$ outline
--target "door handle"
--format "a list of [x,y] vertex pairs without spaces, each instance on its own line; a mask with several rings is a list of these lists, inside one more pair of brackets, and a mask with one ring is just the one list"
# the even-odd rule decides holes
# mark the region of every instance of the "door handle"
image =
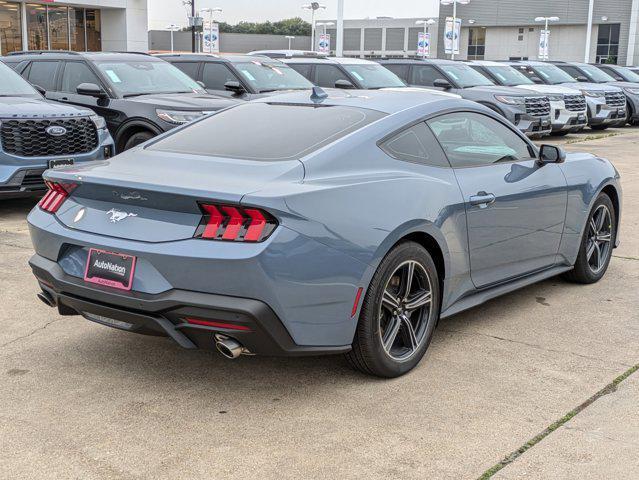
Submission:
[[470,204],[474,206],[479,206],[482,208],[484,208],[491,204],[495,202],[496,198],[494,194],[488,193],[482,191],[477,193],[476,195],[470,197]]

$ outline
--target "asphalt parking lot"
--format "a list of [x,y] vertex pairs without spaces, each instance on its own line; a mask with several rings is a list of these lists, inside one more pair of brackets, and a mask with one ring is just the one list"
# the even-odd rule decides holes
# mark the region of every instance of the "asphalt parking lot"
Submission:
[[442,322],[425,359],[412,373],[395,380],[377,380],[351,371],[341,358],[282,359],[246,356],[231,362],[214,353],[185,351],[166,339],[131,335],[91,323],[79,317],[61,317],[34,298],[38,290],[27,264],[31,250],[25,218],[34,201],[2,201],[0,214],[0,478],[159,479],[169,478],[282,479],[296,478],[437,479],[493,477],[503,479],[593,478],[639,479],[639,333],[639,132],[633,128],[601,133],[583,133],[549,141],[566,144],[566,149],[591,151],[611,159],[623,176],[624,208],[621,228],[622,242],[603,281],[593,286],[575,286],[557,278],[522,290]]

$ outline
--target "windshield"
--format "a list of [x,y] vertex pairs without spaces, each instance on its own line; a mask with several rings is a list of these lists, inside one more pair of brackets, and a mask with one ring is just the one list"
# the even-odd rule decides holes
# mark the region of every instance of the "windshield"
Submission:
[[490,80],[467,65],[461,64],[457,65],[447,64],[443,64],[439,66],[453,81],[456,84],[461,88],[466,88],[478,86],[491,86],[495,84]]
[[97,62],[98,67],[108,79],[117,93],[125,97],[147,94],[162,93],[203,93],[204,91],[197,83],[173,65],[163,61],[156,61],[120,62]]
[[251,85],[256,91],[261,92],[296,89],[311,89],[314,85],[300,74],[288,66],[282,63],[270,62],[264,62],[256,60],[255,61],[233,64],[245,81]]
[[535,84],[530,79],[520,72],[512,67],[504,65],[506,66],[489,66],[483,67],[498,80],[500,84],[506,86],[528,85]]
[[362,88],[367,89],[374,89],[396,87],[405,87],[406,85],[402,80],[389,70],[380,65],[359,64],[343,65],[343,67],[360,83]]
[[575,83],[576,81],[574,78],[559,68],[553,65],[542,65],[540,66],[536,65],[531,67],[534,70],[535,74],[542,78],[545,83],[552,84],[571,83]]
[[584,65],[579,67],[584,73],[587,78],[591,81],[597,83],[605,83],[615,81],[615,79],[603,71],[598,68],[594,66]]
[[0,82],[0,96],[4,97],[9,96],[17,96],[40,97],[39,93],[25,80],[17,73],[5,64],[0,61],[0,78],[2,78],[2,82]]
[[616,67],[614,70],[626,80],[631,82],[635,82],[639,83],[639,75],[634,71],[627,67]]

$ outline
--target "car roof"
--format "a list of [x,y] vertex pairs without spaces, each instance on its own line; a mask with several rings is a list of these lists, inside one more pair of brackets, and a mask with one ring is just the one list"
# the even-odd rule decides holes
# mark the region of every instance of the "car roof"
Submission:
[[83,58],[90,61],[112,61],[116,60],[143,61],[163,61],[146,53],[140,52],[84,52],[62,51],[52,50],[50,51],[20,51],[10,53],[3,58],[14,60],[43,59],[51,59],[58,60]]
[[457,61],[442,59],[380,59],[377,63],[388,64],[416,64],[414,65],[423,64],[433,64],[437,65],[444,64],[459,64],[463,62],[457,62]]
[[[311,92],[305,91],[287,93],[272,97],[260,99],[253,101],[274,104],[347,106],[374,110],[389,114],[393,114],[420,105],[433,104],[443,101],[453,101],[465,106],[473,103],[463,100],[457,95],[426,89],[407,89],[399,88],[395,89],[363,90],[322,89],[316,86]],[[322,99],[313,98],[312,92],[325,92],[328,96]]]
[[473,61],[469,61],[465,63],[472,64],[482,66],[503,66],[506,64],[502,62],[489,61],[481,60],[475,60]]
[[242,63],[254,61],[268,61],[278,63],[282,63],[277,59],[271,58],[265,55],[222,55],[202,53],[166,53],[164,54],[155,54],[154,56],[170,61],[172,59],[178,59],[190,61],[216,62],[227,63]]
[[308,57],[303,57],[281,58],[280,60],[286,63],[300,63],[307,64],[311,63],[318,64],[324,64],[328,63],[331,64],[354,65],[360,64],[363,65],[369,65],[378,63],[372,61],[359,58],[343,57],[314,57],[310,56]]

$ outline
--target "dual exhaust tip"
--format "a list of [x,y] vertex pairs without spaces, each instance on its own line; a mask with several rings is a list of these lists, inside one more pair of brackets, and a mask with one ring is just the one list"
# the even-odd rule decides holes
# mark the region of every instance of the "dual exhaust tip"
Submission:
[[219,334],[215,334],[215,344],[216,348],[220,354],[229,359],[234,359],[238,358],[241,354],[248,355],[252,354],[236,340],[232,338]]

